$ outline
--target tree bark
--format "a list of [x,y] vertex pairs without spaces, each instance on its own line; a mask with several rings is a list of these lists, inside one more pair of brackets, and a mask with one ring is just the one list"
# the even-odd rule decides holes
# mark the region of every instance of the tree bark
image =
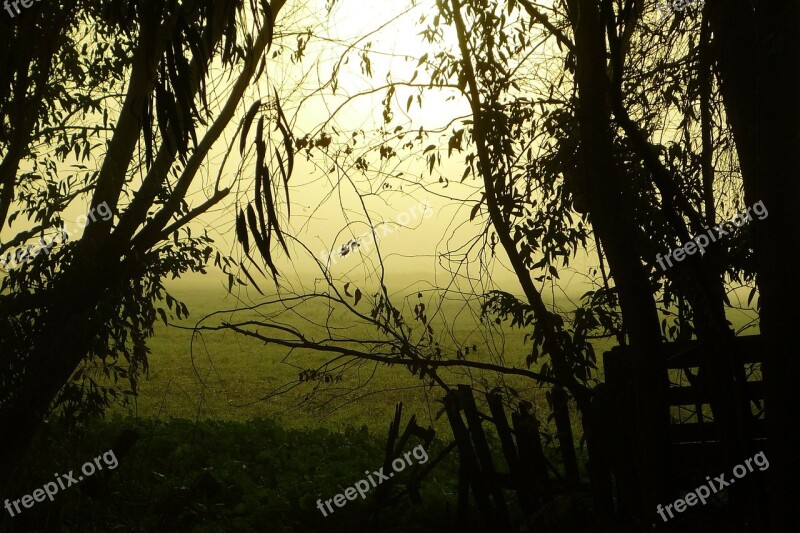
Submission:
[[604,25],[599,6],[592,0],[568,0],[575,37],[576,69],[579,101],[578,114],[582,161],[589,193],[589,211],[592,225],[603,246],[619,296],[624,322],[634,355],[633,360],[636,428],[635,459],[641,483],[641,500],[635,512],[642,523],[651,523],[656,505],[666,499],[666,484],[668,469],[669,445],[667,433],[669,419],[665,400],[667,384],[660,331],[653,293],[646,271],[637,252],[630,244],[636,240],[622,201],[623,182],[613,160],[613,131],[611,126],[610,89],[606,69],[606,50]]
[[763,344],[763,372],[770,467],[767,472],[771,531],[800,531],[800,517],[795,509],[800,497],[800,430],[800,399],[796,382],[800,372],[800,360],[796,355],[796,327],[794,315],[800,291],[794,282],[800,275],[800,266],[788,257],[800,246],[800,220],[797,215],[797,203],[800,198],[800,163],[796,155],[800,146],[800,39],[796,30],[800,24],[800,5],[797,1],[784,0],[752,5],[738,2],[713,5],[712,26],[716,39],[716,55],[724,101],[735,139],[744,181],[745,199],[749,206],[762,200],[769,213],[766,219],[753,221],[754,244],[760,301],[760,321]]

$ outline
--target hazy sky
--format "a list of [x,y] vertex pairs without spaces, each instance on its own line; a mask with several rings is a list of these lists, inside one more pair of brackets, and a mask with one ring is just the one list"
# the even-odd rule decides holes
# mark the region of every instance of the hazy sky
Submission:
[[[325,121],[327,132],[337,131],[341,139],[355,132],[358,143],[349,161],[358,157],[372,134],[384,126],[383,109],[387,82],[410,80],[423,54],[433,51],[419,34],[424,27],[420,20],[435,15],[435,0],[419,0],[413,8],[408,0],[338,0],[329,14],[323,0],[300,2],[289,0],[281,13],[273,51],[288,46],[282,54],[268,62],[266,71],[241,102],[235,118],[217,143],[186,199],[196,207],[211,195],[218,172],[222,174],[221,187],[232,185],[234,193],[211,211],[192,224],[193,233],[207,229],[223,252],[240,255],[234,232],[234,210],[252,199],[253,149],[246,156],[241,177],[236,174],[241,165],[235,131],[248,108],[258,98],[269,102],[277,89],[296,138],[318,134]],[[346,257],[335,257],[342,246],[355,237],[369,234],[372,226],[382,238],[380,244],[388,275],[416,275],[443,283],[456,265],[440,255],[449,251],[471,259],[460,266],[460,272],[474,278],[486,277],[476,262],[479,246],[465,248],[486,223],[481,214],[471,223],[468,214],[482,193],[480,183],[470,178],[459,184],[464,169],[463,154],[444,157],[431,176],[420,147],[412,158],[398,148],[399,159],[364,173],[348,165],[336,166],[317,151],[311,160],[298,153],[290,186],[292,218],[283,220],[285,232],[295,236],[319,259],[332,250],[337,263],[330,268],[335,277],[346,276],[356,280],[373,276],[377,267],[376,247],[361,247]],[[394,116],[387,128],[439,128],[469,113],[467,102],[456,90],[426,91],[420,108],[415,88],[399,87],[394,97]],[[301,281],[316,269],[313,260],[297,242],[290,243],[291,258],[275,247],[276,263],[287,276],[295,275]],[[514,293],[519,290],[507,267],[501,248],[493,261],[492,278]],[[228,75],[212,77],[210,101],[219,105],[233,81]],[[309,29],[312,36],[300,61],[292,60],[291,51]],[[74,229],[74,220],[85,211],[85,204],[72,206],[64,215],[66,227]],[[327,83],[336,65],[340,68],[336,91]],[[366,75],[360,53],[367,49],[372,75]],[[446,145],[446,138],[433,135],[422,144]],[[223,170],[219,167],[230,144],[235,147]],[[88,166],[103,164],[101,150]],[[580,257],[573,264],[583,271],[587,259]],[[422,69],[414,82],[426,83],[427,75]],[[75,161],[67,160],[61,167],[68,173]],[[589,288],[579,280],[573,292]],[[406,103],[410,95],[416,97],[406,114]],[[23,224],[20,220],[12,227],[15,234]],[[423,218],[420,202],[429,204]],[[449,47],[458,53],[451,35]],[[134,177],[134,189],[142,176]]]
[[[350,161],[361,155],[365,143],[384,125],[383,110],[387,82],[410,80],[423,54],[433,51],[418,33],[425,27],[420,20],[435,15],[435,0],[408,1],[388,0],[338,0],[329,14],[323,0],[300,2],[289,0],[281,13],[273,51],[288,46],[282,54],[268,62],[267,69],[240,104],[237,115],[216,144],[187,197],[190,205],[199,205],[211,195],[217,175],[222,174],[221,186],[233,186],[233,194],[191,225],[193,233],[207,229],[221,250],[237,256],[241,253],[234,239],[234,210],[252,199],[253,149],[246,156],[241,177],[236,175],[241,163],[235,131],[248,108],[258,98],[270,102],[276,89],[296,137],[318,134],[324,121],[328,132],[337,131],[342,139],[356,131],[359,143]],[[362,246],[345,258],[335,256],[344,244],[358,236],[369,235],[372,226],[382,237],[380,244],[388,275],[419,276],[431,281],[446,282],[454,265],[440,256],[449,251],[471,254],[459,272],[478,279],[486,274],[475,267],[478,247],[465,248],[486,223],[481,215],[469,223],[469,213],[482,190],[480,183],[470,178],[459,184],[464,168],[463,153],[444,158],[430,175],[420,146],[414,158],[397,148],[401,158],[364,173],[346,165],[335,168],[331,160],[316,152],[311,160],[298,153],[290,189],[292,217],[283,221],[285,232],[295,236],[318,258],[333,250],[337,263],[330,268],[335,277],[369,278],[377,269],[377,250]],[[467,101],[456,90],[426,91],[419,107],[416,88],[399,87],[394,96],[394,116],[387,128],[441,128],[461,116],[469,116]],[[292,242],[290,259],[275,247],[276,263],[288,277],[294,275],[301,281],[316,269],[313,260],[298,243]],[[209,93],[212,106],[220,105],[234,79],[226,75],[215,76],[213,67]],[[518,287],[501,254],[493,261],[492,278],[515,293]],[[80,233],[74,221],[87,210],[88,196],[63,213],[66,229]],[[307,29],[312,35],[301,61],[291,59],[291,51]],[[3,241],[27,226],[20,218],[2,234]],[[100,148],[90,162],[84,162],[91,172],[101,166],[104,157]],[[77,161],[69,159],[60,165],[60,173],[74,173]],[[372,75],[366,75],[360,54],[368,49]],[[336,64],[340,69],[335,93],[328,82]],[[422,144],[446,145],[446,137],[433,135]],[[228,145],[235,146],[224,168],[219,169]],[[415,83],[426,83],[426,73],[421,69]],[[415,96],[409,111],[405,112],[409,96]],[[141,175],[134,177],[132,188],[137,188]],[[423,218],[422,201],[429,206]],[[458,54],[452,38],[449,46]],[[106,141],[105,133],[95,141]]]
[[[476,181],[458,184],[463,172],[463,155],[444,160],[431,177],[420,149],[416,157],[395,160],[378,171],[365,174],[353,168],[338,168],[318,153],[310,161],[299,153],[290,189],[292,216],[286,227],[319,257],[325,251],[337,251],[352,238],[371,232],[364,205],[380,236],[387,231],[383,226],[389,224],[394,232],[382,238],[380,248],[390,270],[401,274],[420,273],[432,281],[438,253],[461,246],[481,230],[483,219],[468,223],[469,212],[482,191]],[[277,85],[296,137],[319,133],[322,124],[336,111],[326,130],[331,133],[333,127],[345,138],[352,132],[364,131],[368,137],[383,126],[383,104],[386,82],[410,80],[421,56],[429,51],[421,36],[420,16],[433,14],[436,2],[426,0],[409,10],[408,2],[382,1],[365,3],[352,0],[339,0],[328,18],[322,1],[310,2],[304,9],[284,13],[283,24],[312,28],[313,35],[302,62],[285,61],[272,63],[256,89],[266,96]],[[407,98],[418,94],[417,89],[400,87],[393,98],[395,115],[388,129],[417,127],[424,123],[427,128],[442,127],[457,117],[469,115],[468,103],[456,90],[425,93],[421,109],[415,98],[409,112],[405,113]],[[337,257],[332,269],[334,275],[366,275],[375,270],[376,251],[362,248],[345,258]],[[302,273],[314,270],[313,262],[298,245],[289,262],[278,252],[278,266]],[[221,210],[210,226],[220,230],[221,241],[231,242],[233,223],[228,210]],[[340,62],[339,82],[335,94],[329,86],[320,89]],[[366,76],[358,53],[368,47],[372,76]],[[430,206],[425,217],[416,217],[413,210],[426,200]],[[357,157],[365,139],[360,133],[353,158]],[[422,145],[443,143],[436,134]],[[422,70],[415,81],[424,83],[427,78]],[[451,182],[446,186],[438,181],[441,174]],[[355,44],[354,48],[345,56],[345,44]]]

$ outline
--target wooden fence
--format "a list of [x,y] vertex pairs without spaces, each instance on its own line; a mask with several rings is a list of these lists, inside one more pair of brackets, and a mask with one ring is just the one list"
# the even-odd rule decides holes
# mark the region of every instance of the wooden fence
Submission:
[[[670,383],[666,398],[671,420],[669,429],[671,460],[674,470],[675,481],[679,484],[689,483],[712,472],[727,470],[730,466],[721,463],[722,454],[715,424],[710,412],[709,399],[704,389],[698,385],[698,370],[704,355],[703,345],[695,341],[664,344],[668,359],[664,371],[669,375]],[[612,414],[617,421],[616,431],[622,436],[621,441],[627,443],[635,432],[633,412],[635,399],[632,392],[632,353],[628,347],[617,346],[604,354],[605,381]],[[755,417],[753,428],[753,440],[761,443],[761,450],[765,446],[764,407],[763,385],[760,366],[761,360],[760,335],[736,337],[734,342],[735,358],[744,368],[748,378],[746,389]],[[628,473],[614,472],[615,484],[624,492]]]

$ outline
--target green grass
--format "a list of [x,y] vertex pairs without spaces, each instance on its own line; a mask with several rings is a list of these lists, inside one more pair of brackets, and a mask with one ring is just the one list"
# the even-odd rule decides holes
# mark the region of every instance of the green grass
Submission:
[[[406,415],[416,414],[421,423],[434,425],[435,429],[450,432],[444,417],[434,421],[440,408],[441,389],[427,389],[406,368],[365,362],[350,371],[342,382],[326,386],[327,390],[312,397],[307,396],[318,383],[305,383],[283,395],[264,399],[271,391],[297,378],[301,369],[312,367],[326,360],[326,356],[311,352],[294,352],[228,331],[208,332],[194,338],[189,330],[159,323],[151,340],[150,373],[141,381],[138,399],[128,409],[114,408],[113,413],[165,419],[176,417],[189,419],[246,420],[256,417],[270,417],[287,428],[324,427],[335,429],[362,425],[384,433],[393,416],[396,403],[403,402]],[[522,343],[525,331],[492,324],[493,333],[487,336],[487,326],[474,320],[474,309],[458,307],[454,303],[445,308],[447,317],[457,317],[448,332],[463,345],[477,345],[478,353],[468,355],[470,359],[485,361],[488,346],[491,342],[508,364],[522,368],[530,345]],[[224,290],[205,285],[187,283],[175,287],[172,292],[189,306],[192,317],[177,324],[187,328],[212,311],[235,308],[233,300]],[[493,373],[441,370],[440,375],[450,383],[469,383],[476,379],[485,379],[490,386],[505,384],[512,387],[541,410],[540,419],[545,419],[547,411],[544,391],[533,380],[518,376],[500,377]],[[281,319],[295,325],[326,322],[327,309],[308,305]],[[330,318],[330,323],[362,338],[377,338],[376,332],[349,326],[347,315],[334,313]],[[256,313],[221,314],[208,323],[256,318]],[[446,331],[443,321],[434,319],[432,323],[437,332]],[[605,348],[597,346],[598,358]]]
[[[342,382],[332,384],[304,383],[280,395],[268,397],[275,390],[296,379],[301,370],[321,364],[328,357],[311,351],[294,352],[228,331],[206,332],[193,338],[188,328],[211,312],[239,307],[224,286],[206,281],[183,280],[170,287],[170,292],[188,305],[192,317],[169,327],[159,322],[149,343],[151,350],[149,375],[141,380],[138,399],[127,408],[115,407],[111,413],[167,420],[173,418],[243,421],[267,416],[287,428],[322,427],[341,430],[348,426],[364,426],[384,434],[394,413],[396,402],[403,402],[405,415],[416,414],[421,423],[450,434],[445,417],[435,420],[441,406],[442,391],[438,388],[428,389],[404,367],[363,362],[349,371]],[[528,331],[476,321],[476,307],[457,302],[446,302],[443,315],[451,322],[446,323],[428,312],[439,341],[448,349],[447,338],[456,338],[461,346],[476,346],[479,352],[468,355],[471,360],[488,361],[489,346],[502,355],[506,365],[523,368],[531,345],[522,338]],[[268,315],[280,322],[314,331],[313,324],[328,324],[341,335],[352,335],[362,338],[379,338],[375,331],[353,324],[351,317],[342,311],[328,315],[328,310],[317,304],[307,304],[287,311],[285,307],[272,307],[246,312],[218,314],[204,324],[213,325],[225,320],[236,321],[260,318],[259,314]],[[521,397],[532,402],[540,421],[544,422],[549,412],[543,390],[534,380],[518,376],[505,377],[486,372],[442,369],[439,374],[450,384],[481,382],[488,388],[500,385],[512,386]],[[403,283],[403,294],[412,294],[405,302],[406,317],[412,317],[411,308],[417,303],[416,292],[425,288]],[[594,342],[599,367],[598,376],[602,378],[602,353],[615,344],[611,339]],[[746,322],[745,313],[730,310],[735,325]],[[367,307],[363,299],[358,309],[366,313]],[[576,436],[580,435],[579,424],[573,423]]]

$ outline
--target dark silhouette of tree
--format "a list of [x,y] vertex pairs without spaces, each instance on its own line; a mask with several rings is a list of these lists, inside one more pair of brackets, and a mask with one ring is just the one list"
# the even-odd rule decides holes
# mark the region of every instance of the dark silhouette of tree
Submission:
[[[665,374],[656,309],[646,270],[640,259],[652,264],[654,258],[627,243],[634,242],[635,230],[629,223],[632,214],[621,202],[624,181],[616,177],[618,168],[613,159],[612,118],[622,129],[640,163],[652,173],[654,186],[662,199],[660,208],[667,222],[666,230],[680,242],[687,242],[692,235],[702,232],[700,210],[691,206],[659,159],[647,135],[629,116],[623,91],[626,61],[624,42],[626,30],[638,22],[639,17],[633,5],[627,6],[633,11],[616,14],[609,2],[597,8],[589,3],[574,2],[570,4],[576,41],[576,77],[581,105],[579,109],[583,162],[595,170],[588,181],[591,220],[601,242],[620,296],[620,303],[635,359],[636,418],[640,451],[638,466],[644,487],[641,514],[643,520],[658,503],[667,497],[664,485],[668,473],[665,424]],[[744,398],[744,372],[732,360],[732,332],[725,319],[719,275],[704,257],[694,256],[687,259],[686,280],[679,280],[678,289],[693,307],[695,333],[708,349],[708,357],[701,369],[709,389],[715,420],[722,429],[728,462],[732,464],[745,454],[746,419],[750,417],[749,404]]]
[[[0,478],[5,479],[18,462],[40,421],[53,407],[66,416],[94,415],[123,393],[136,394],[137,376],[148,367],[146,341],[158,317],[187,315],[187,308],[164,291],[163,279],[190,271],[203,272],[214,251],[206,234],[193,236],[187,224],[219,203],[232,189],[221,184],[221,175],[209,183],[206,201],[191,206],[186,196],[212,148],[237,114],[249,86],[265,69],[276,16],[285,2],[198,1],[165,1],[57,3],[0,21],[0,117],[0,230],[26,218],[31,224],[0,246],[4,256],[44,236],[71,229],[64,219],[67,208],[111,215],[89,217],[83,234],[35,257],[24,258],[3,276],[0,297],[0,426],[6,436],[0,445]],[[283,127],[274,100],[253,103],[246,120],[269,114]],[[227,271],[232,261],[217,254],[215,263]],[[259,127],[260,143],[270,142],[270,132]],[[113,385],[121,378],[130,388]]]
[[800,43],[796,30],[800,17],[800,6],[797,2],[783,1],[767,4],[747,5],[715,3],[708,6],[709,25],[715,36],[712,50],[728,119],[736,144],[745,198],[748,204],[761,201],[770,208],[770,216],[755,228],[753,239],[760,304],[761,329],[764,340],[764,374],[767,409],[767,431],[771,457],[775,459],[776,467],[769,470],[770,526],[775,532],[800,529],[800,518],[792,510],[800,495],[796,480],[800,472],[797,450],[800,445],[800,403],[794,379],[800,371],[800,362],[790,354],[796,342],[792,318],[798,295],[790,280],[796,279],[798,265],[791,258],[798,245],[798,160],[793,155],[797,148],[800,119],[799,67]]

